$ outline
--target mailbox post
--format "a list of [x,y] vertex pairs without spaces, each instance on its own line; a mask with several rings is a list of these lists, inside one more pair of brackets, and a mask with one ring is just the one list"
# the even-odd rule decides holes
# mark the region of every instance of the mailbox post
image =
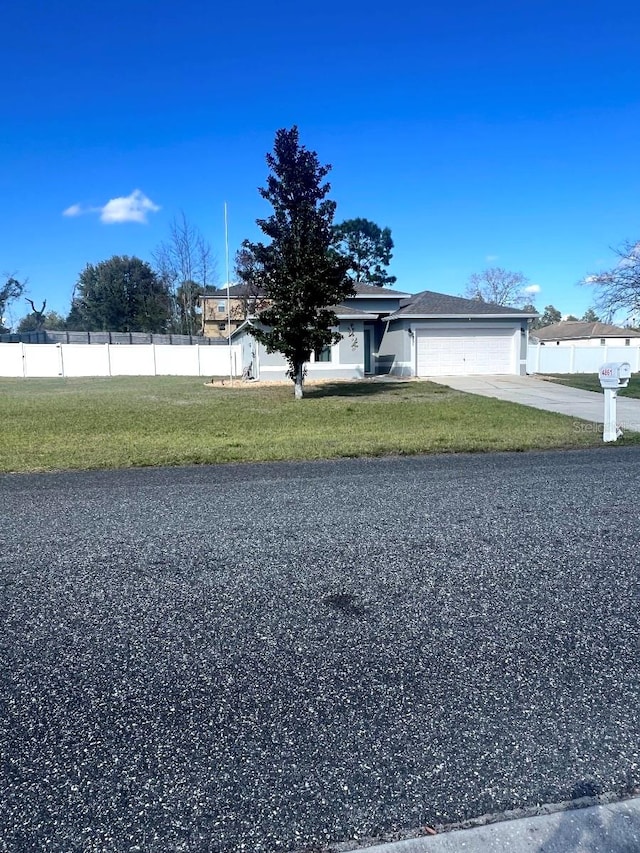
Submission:
[[599,380],[604,392],[604,424],[603,441],[608,442],[615,441],[623,434],[617,425],[616,407],[617,393],[620,388],[627,387],[631,374],[630,364],[626,362],[610,362],[602,365],[599,370]]

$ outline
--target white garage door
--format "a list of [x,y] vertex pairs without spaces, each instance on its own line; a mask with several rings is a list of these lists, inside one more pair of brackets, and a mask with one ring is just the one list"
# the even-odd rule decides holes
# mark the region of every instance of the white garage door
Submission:
[[502,330],[477,330],[470,334],[465,331],[456,332],[443,330],[417,331],[416,336],[417,358],[417,376],[471,375],[488,374],[515,374],[514,329]]

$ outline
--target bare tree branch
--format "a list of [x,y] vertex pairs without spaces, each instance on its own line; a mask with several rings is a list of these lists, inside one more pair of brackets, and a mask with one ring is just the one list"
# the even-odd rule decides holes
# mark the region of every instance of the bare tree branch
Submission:
[[34,331],[40,331],[44,328],[45,316],[46,300],[44,300],[40,310],[36,309],[34,302],[29,298],[24,298],[31,306],[33,315],[34,327]]
[[200,325],[196,313],[196,308],[199,295],[208,287],[212,285],[216,272],[216,266],[211,247],[197,227],[188,220],[182,211],[179,216],[173,219],[169,228],[169,238],[161,243],[153,254],[154,264],[157,272],[169,285],[172,291],[175,308],[175,328],[186,334],[194,334],[200,331]]
[[492,304],[517,307],[524,304],[529,297],[525,290],[528,280],[522,272],[512,272],[500,267],[493,267],[471,275],[464,294],[467,298],[474,299]]
[[581,283],[595,288],[597,293],[596,305],[603,314],[605,321],[611,322],[617,312],[624,311],[627,320],[637,323],[640,316],[640,241],[627,241],[618,248],[612,249],[619,259],[615,267],[609,270],[586,276]]

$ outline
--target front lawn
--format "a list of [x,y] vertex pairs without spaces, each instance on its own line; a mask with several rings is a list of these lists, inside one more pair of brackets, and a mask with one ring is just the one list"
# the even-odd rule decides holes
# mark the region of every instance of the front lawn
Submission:
[[597,431],[585,431],[571,418],[497,400],[457,392],[440,385],[420,381],[327,383],[308,387],[306,400],[294,401],[292,385],[245,384],[206,386],[200,377],[125,377],[115,378],[45,379],[0,379],[0,472],[12,472],[292,460],[441,452],[504,451],[601,446],[601,438]]
[[[597,392],[602,393],[602,388],[598,378],[598,374],[550,374],[543,378],[562,384],[582,390]],[[619,391],[619,396],[625,396],[635,398],[640,398],[640,376],[632,376],[627,387]]]

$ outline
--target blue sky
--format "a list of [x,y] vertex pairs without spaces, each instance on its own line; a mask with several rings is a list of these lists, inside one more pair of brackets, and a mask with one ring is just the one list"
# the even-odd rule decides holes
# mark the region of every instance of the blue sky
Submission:
[[[298,124],[302,142],[333,168],[331,197],[338,203],[336,221],[361,216],[391,228],[395,246],[391,269],[401,290],[462,293],[471,274],[493,264],[522,272],[540,289],[534,300],[540,309],[551,302],[565,313],[581,314],[595,300],[592,291],[576,284],[585,275],[614,265],[613,247],[628,239],[640,240],[640,66],[637,42],[640,8],[635,2],[521,0],[422,4],[402,0],[390,5],[330,0],[315,5],[296,2],[219,4],[186,0],[179,4],[163,0],[47,3],[24,0],[0,11],[3,52],[0,140],[0,270],[29,278],[29,296],[66,315],[76,278],[85,265],[124,253],[148,260],[181,210],[210,240],[218,260],[218,283],[224,283],[224,203],[228,203],[231,258],[243,238],[257,238],[256,218],[269,212],[257,191],[268,174],[264,159],[278,128]],[[14,320],[30,310],[20,303],[13,308]]]

